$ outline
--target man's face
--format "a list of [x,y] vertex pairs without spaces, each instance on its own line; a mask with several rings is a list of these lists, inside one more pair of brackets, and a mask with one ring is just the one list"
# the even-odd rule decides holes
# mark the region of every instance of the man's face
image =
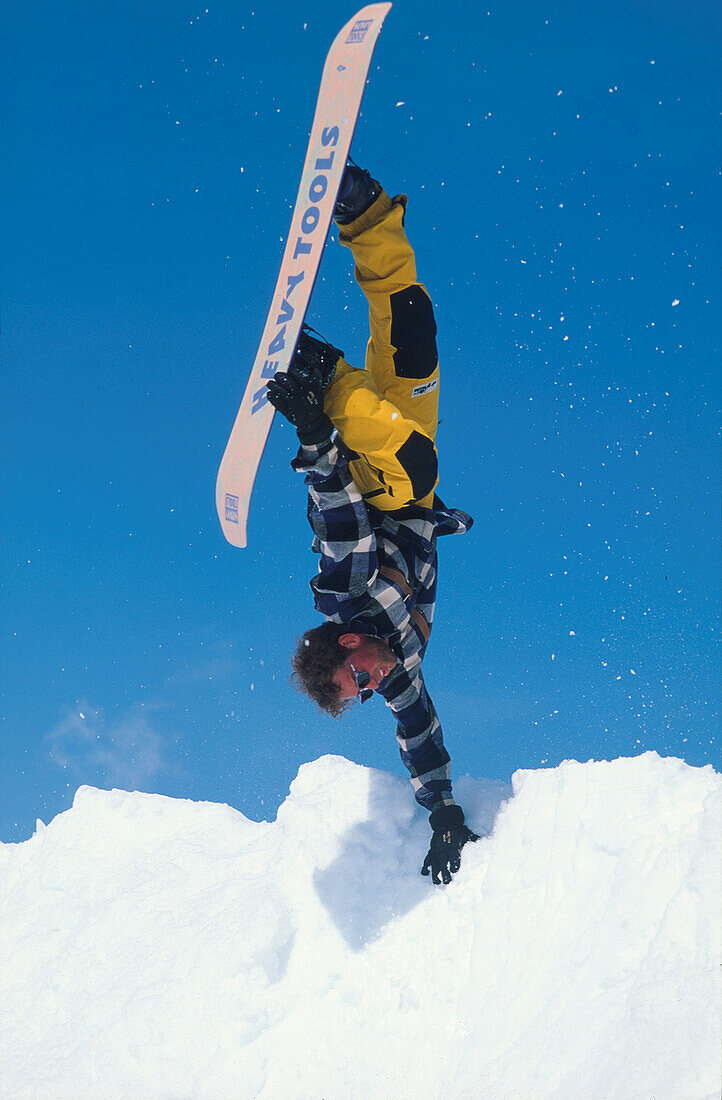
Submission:
[[341,700],[354,698],[360,693],[351,668],[352,664],[357,673],[366,672],[370,677],[368,687],[372,690],[377,690],[381,682],[397,664],[397,660],[390,648],[383,642],[375,638],[352,633],[339,636],[338,643],[348,650],[348,659],[336,672],[334,682],[339,688]]

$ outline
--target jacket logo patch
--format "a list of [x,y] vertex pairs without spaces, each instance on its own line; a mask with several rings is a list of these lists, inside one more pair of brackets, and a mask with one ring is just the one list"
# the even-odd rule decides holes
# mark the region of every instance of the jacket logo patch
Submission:
[[411,393],[411,398],[418,397],[433,391],[438,386],[438,378],[431,382],[420,385],[414,388]]

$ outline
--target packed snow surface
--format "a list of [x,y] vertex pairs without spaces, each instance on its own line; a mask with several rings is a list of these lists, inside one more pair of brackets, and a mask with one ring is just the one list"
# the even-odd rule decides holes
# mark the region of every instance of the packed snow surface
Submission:
[[0,846],[0,1093],[4,1097],[158,1097],[467,1100],[619,1100],[701,1100],[719,1096],[720,775],[651,753],[637,757],[516,773],[512,790],[502,783],[461,779],[456,794],[482,839],[464,850],[461,871],[449,887],[434,887],[418,874],[430,834],[404,780],[329,755],[302,767],[275,822],[253,822],[228,806],[81,787],[70,809],[25,843]]

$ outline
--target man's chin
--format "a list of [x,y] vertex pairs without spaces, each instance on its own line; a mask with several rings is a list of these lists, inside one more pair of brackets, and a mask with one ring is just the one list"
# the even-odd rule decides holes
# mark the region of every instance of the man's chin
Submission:
[[376,670],[376,678],[379,683],[386,679],[394,669],[398,663],[396,658],[390,651],[379,664]]
[[382,640],[374,639],[372,652],[373,658],[376,663],[372,666],[374,671],[372,677],[375,682],[377,687],[393,670],[398,662],[396,657],[392,650]]

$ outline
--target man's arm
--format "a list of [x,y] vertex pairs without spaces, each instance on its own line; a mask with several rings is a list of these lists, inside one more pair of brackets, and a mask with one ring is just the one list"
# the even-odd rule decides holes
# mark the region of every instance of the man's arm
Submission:
[[450,759],[443,742],[442,730],[434,705],[426,689],[420,666],[410,675],[402,665],[397,665],[379,690],[396,717],[397,723],[396,733],[402,761],[409,772],[416,800],[428,812],[454,804],[450,774]]
[[321,553],[320,578],[314,578],[313,587],[321,593],[325,588],[334,596],[354,597],[366,592],[369,583],[377,574],[376,542],[364,503],[349,471],[347,461],[333,440],[334,425],[324,411],[323,380],[319,362],[308,372],[292,368],[287,372],[279,372],[267,384],[268,399],[296,428],[301,447],[291,466],[304,474],[309,493],[309,520],[316,536],[313,548]]
[[429,820],[432,831],[431,843],[421,870],[422,875],[430,875],[434,884],[448,884],[460,867],[461,850],[467,842],[479,839],[465,823],[463,810],[454,802],[449,772],[449,757],[444,747],[439,722],[419,671],[414,679],[404,686],[400,675],[398,683],[391,684],[382,691],[397,715],[399,722],[397,733],[402,759],[411,774],[411,780],[418,803],[431,814]]
[[315,536],[314,549],[320,553],[319,573],[313,585],[318,597],[325,593],[338,597],[354,597],[366,594],[378,571],[376,540],[370,523],[366,506],[351,476],[347,462],[336,443],[330,441],[314,446],[303,445],[291,465],[298,472],[304,473],[309,495],[308,519]]

